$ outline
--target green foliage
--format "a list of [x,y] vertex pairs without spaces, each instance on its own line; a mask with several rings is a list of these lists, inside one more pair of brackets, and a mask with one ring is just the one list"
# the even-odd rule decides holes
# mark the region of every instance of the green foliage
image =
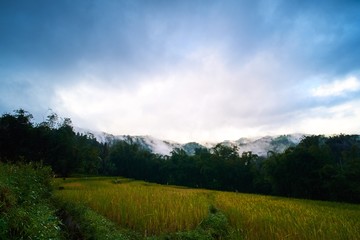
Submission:
[[228,220],[224,214],[219,211],[217,211],[217,212],[209,214],[208,218],[207,218],[201,223],[200,228],[202,229],[215,239],[221,239],[225,238],[228,234],[230,228]]
[[44,122],[37,124],[32,123],[32,115],[21,109],[11,114],[5,114],[0,117],[0,161],[7,162],[41,162],[52,167],[56,174],[64,176],[74,173],[91,174],[106,173],[106,164],[102,164],[105,158],[106,150],[104,145],[99,143],[91,136],[75,134],[71,125],[71,120],[68,118],[61,119],[55,113],[51,113]]
[[163,240],[167,239],[184,240],[203,240],[226,239],[230,239],[229,233],[231,228],[227,219],[225,215],[218,211],[215,213],[210,213],[207,218],[203,220],[199,226],[195,229],[190,231],[182,232],[178,232],[170,234],[161,235],[156,237],[150,237],[146,239],[153,240]]
[[55,216],[55,211],[49,203],[48,198],[51,190],[50,185],[51,171],[49,167],[44,167],[34,164],[26,164],[13,165],[0,163],[0,211],[1,215],[0,220],[0,239],[61,239],[60,220]]
[[13,208],[8,212],[6,222],[7,220],[8,236],[12,239],[61,239],[60,225],[60,221],[55,215],[55,210],[48,205],[44,204],[37,204],[30,206],[20,206]]
[[266,177],[272,185],[273,190],[273,194],[283,195],[293,197],[328,200],[355,202],[360,202],[360,142],[357,136],[350,136],[340,135],[328,138],[321,136],[310,136],[303,139],[298,146],[287,149],[283,154],[272,154],[264,163]]

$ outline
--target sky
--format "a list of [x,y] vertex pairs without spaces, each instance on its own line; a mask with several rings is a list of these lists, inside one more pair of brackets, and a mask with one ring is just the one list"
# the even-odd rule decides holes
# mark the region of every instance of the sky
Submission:
[[317,134],[360,134],[360,1],[340,0],[297,1],[277,0],[116,0],[0,0],[0,115],[21,108],[33,113],[35,121],[41,122],[52,112],[71,119],[74,126],[119,135],[150,135],[157,138],[182,142],[235,140],[239,138],[296,133]]

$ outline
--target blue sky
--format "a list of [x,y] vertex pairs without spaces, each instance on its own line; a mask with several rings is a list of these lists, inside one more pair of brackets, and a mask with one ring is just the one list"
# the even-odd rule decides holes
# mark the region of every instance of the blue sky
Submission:
[[71,118],[75,126],[116,134],[147,135],[181,142],[234,140],[243,137],[293,133],[297,132],[315,134],[360,133],[360,1],[288,1],[274,0],[252,1],[189,0],[177,1],[154,0],[150,1],[123,0],[69,0],[59,1],[37,0],[28,1],[0,0],[0,112],[5,114],[21,107],[32,113],[37,121],[42,121],[51,109],[61,116]]

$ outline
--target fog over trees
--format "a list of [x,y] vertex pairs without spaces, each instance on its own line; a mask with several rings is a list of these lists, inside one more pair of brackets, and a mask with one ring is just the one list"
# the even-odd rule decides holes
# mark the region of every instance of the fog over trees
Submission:
[[3,114],[0,118],[0,161],[9,163],[28,162],[38,162],[51,167],[56,175],[66,177],[73,174],[121,176],[165,184],[181,185],[190,187],[275,195],[302,198],[360,203],[360,137],[356,135],[341,135],[326,137],[321,135],[304,137],[297,146],[288,148],[284,153],[269,152],[267,157],[261,157],[251,152],[246,152],[239,155],[237,147],[230,147],[219,144],[210,149],[198,148],[193,155],[188,155],[183,149],[175,149],[170,156],[164,156],[152,153],[133,142],[129,141],[98,142],[93,136],[75,133],[69,118],[60,118],[54,113],[50,114],[43,123],[34,123],[31,114],[23,109],[19,109],[10,114]]

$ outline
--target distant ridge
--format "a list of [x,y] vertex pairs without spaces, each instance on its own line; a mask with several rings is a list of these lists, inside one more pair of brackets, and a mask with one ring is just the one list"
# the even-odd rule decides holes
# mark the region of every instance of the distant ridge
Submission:
[[110,143],[117,140],[121,140],[138,144],[150,152],[157,154],[170,156],[172,151],[177,148],[182,149],[188,154],[190,155],[194,154],[197,148],[205,148],[209,149],[215,146],[219,143],[226,146],[237,146],[240,154],[251,151],[251,152],[260,156],[266,156],[269,151],[280,153],[284,151],[289,147],[295,146],[307,135],[299,133],[293,134],[260,137],[258,138],[243,138],[233,141],[228,140],[217,143],[204,143],[190,142],[185,144],[181,144],[173,141],[160,140],[151,136],[140,136],[118,135],[114,135],[103,132],[99,132],[78,128],[74,128],[75,132],[90,135],[97,139],[97,141]]

